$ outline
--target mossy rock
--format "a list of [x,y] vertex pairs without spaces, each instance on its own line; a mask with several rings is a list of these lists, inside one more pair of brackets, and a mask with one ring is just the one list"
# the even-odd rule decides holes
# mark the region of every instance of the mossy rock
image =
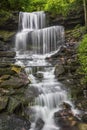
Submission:
[[16,73],[10,69],[12,68],[10,67],[8,68],[0,68],[0,76],[5,75],[14,75]]
[[19,106],[20,106],[21,103],[20,100],[15,99],[17,98],[10,97],[7,110],[9,113],[13,113],[15,109]]
[[0,113],[3,109],[4,111],[7,106],[8,102],[8,97],[6,96],[0,96]]
[[8,51],[0,51],[0,57],[7,57],[14,58],[16,56],[16,52]]
[[0,19],[1,17],[0,21],[0,25],[2,25],[13,15],[9,12],[4,10],[0,10]]
[[13,31],[1,30],[0,31],[0,36],[1,38],[0,39],[3,41],[7,41],[7,40],[15,35],[15,32]]
[[87,130],[87,124],[83,123],[82,123],[78,124],[78,126],[79,130]]

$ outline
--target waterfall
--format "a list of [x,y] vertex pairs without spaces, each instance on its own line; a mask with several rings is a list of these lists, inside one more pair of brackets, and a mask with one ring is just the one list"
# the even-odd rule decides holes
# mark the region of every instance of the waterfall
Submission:
[[19,31],[16,36],[16,42],[15,47],[17,51],[30,51],[28,52],[32,51],[33,54],[44,54],[49,53],[58,49],[59,46],[63,43],[64,43],[64,28],[62,26],[58,26],[46,27],[46,17],[44,12],[42,10],[41,12],[37,12],[29,13],[23,12],[25,13],[21,12],[19,14]]
[[38,12],[34,12],[32,13],[24,12],[20,12],[19,15],[19,30],[32,29],[37,29],[44,28],[46,23],[44,22],[46,22],[45,17],[45,13],[42,11]]
[[[16,42],[15,46],[17,51],[17,56],[19,56],[18,62],[16,62],[26,66],[26,71],[29,76],[32,80],[32,82],[30,85],[31,87],[36,89],[38,92],[37,98],[36,96],[35,98],[35,102],[34,106],[31,106],[31,108],[34,112],[34,120],[32,121],[31,128],[30,130],[39,130],[36,128],[36,124],[38,119],[42,119],[44,123],[43,129],[39,129],[40,130],[59,130],[59,127],[55,125],[53,116],[55,112],[61,109],[59,105],[65,101],[68,101],[67,94],[67,92],[63,89],[62,89],[61,85],[55,77],[54,72],[54,68],[52,65],[52,64],[45,60],[46,53],[47,54],[49,55],[55,53],[64,42],[64,29],[62,26],[58,26],[46,27],[46,19],[45,14],[42,10],[41,12],[25,13],[27,12],[20,12],[19,17],[19,31],[16,36]],[[36,73],[38,75],[39,72],[42,76],[42,78],[40,79],[36,77],[35,76]],[[39,69],[38,66],[43,67]],[[33,71],[33,66],[34,68],[34,74]],[[37,69],[35,68],[37,65]],[[29,90],[30,92],[30,88],[29,86]],[[31,67],[31,68],[29,67],[30,65]],[[28,89],[27,92],[28,94]],[[30,73],[31,71],[31,75]]]

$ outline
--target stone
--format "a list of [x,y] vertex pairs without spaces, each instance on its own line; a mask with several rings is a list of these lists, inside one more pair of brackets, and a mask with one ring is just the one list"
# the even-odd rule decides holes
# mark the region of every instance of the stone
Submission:
[[7,68],[0,68],[0,76],[5,75],[14,75],[15,74],[14,70],[13,72],[9,66],[9,68],[5,67]]
[[40,118],[36,121],[35,130],[41,130],[42,129],[44,125],[44,121]]
[[[9,113],[13,113],[16,109],[17,107],[18,109],[18,105],[19,107],[21,103],[20,100],[15,99],[17,98],[10,97],[7,110]],[[20,111],[21,111],[21,110],[20,109]]]
[[8,97],[6,96],[0,96],[0,112],[3,110],[5,110],[7,106],[8,102]]
[[68,103],[67,102],[63,102],[62,105],[63,109],[71,110],[71,105]]
[[87,123],[85,124],[86,123],[82,123],[78,124],[78,126],[79,130],[87,130]]
[[77,126],[78,123],[80,122],[78,118],[76,117],[78,116],[75,116],[71,109],[71,107],[68,103],[64,103],[63,108],[64,109],[59,110],[59,111],[54,113],[54,120],[56,124],[56,125],[60,127],[60,130],[79,130]]
[[38,72],[38,73],[35,74],[36,77],[42,79],[43,77],[43,73]]
[[10,67],[10,63],[3,62],[5,63],[1,62],[0,63],[0,68],[4,68],[8,67],[6,68]]
[[64,74],[65,72],[64,68],[62,64],[57,64],[55,67],[55,71],[54,72],[57,77],[59,77],[59,76]]
[[4,114],[0,114],[0,130],[29,130],[30,128],[31,122],[28,120],[22,117],[20,117],[16,115],[7,115],[6,113]]
[[[2,81],[0,85],[1,88],[12,88],[17,89],[21,87],[23,87],[29,84],[29,81],[27,77],[27,79],[24,77],[19,77],[11,76],[11,78],[7,80]],[[25,75],[24,74],[24,76],[25,76]]]
[[1,80],[7,80],[12,76],[8,75],[4,75],[0,77]]
[[0,51],[0,57],[7,57],[14,58],[16,56],[16,52],[10,51]]
[[81,119],[83,119],[81,120],[85,123],[87,123],[87,114],[84,114]]

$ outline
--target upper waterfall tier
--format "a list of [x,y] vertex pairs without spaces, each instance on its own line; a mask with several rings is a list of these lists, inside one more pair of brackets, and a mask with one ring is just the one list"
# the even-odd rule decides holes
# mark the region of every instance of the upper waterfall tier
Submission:
[[45,21],[46,23],[45,17],[45,13],[42,11],[38,11],[40,12],[34,12],[30,13],[26,12],[20,12],[19,15],[19,30],[28,29],[38,29],[46,27],[45,26]]
[[21,50],[25,51],[27,50],[31,50],[33,54],[44,54],[49,53],[58,49],[59,46],[63,43],[64,43],[64,28],[61,26],[52,26],[54,27],[50,27],[42,29],[41,29],[30,31],[31,30],[23,31],[19,32],[16,36],[16,48],[17,50]]
[[42,11],[38,11],[40,12],[34,12],[30,13],[26,12],[20,12],[19,15],[19,31],[16,36],[15,43],[15,47],[17,51],[22,51],[20,52],[25,51],[23,52],[27,51],[31,53],[28,54],[32,53],[30,54],[44,54],[49,53],[53,51],[58,50],[59,46],[63,43],[64,43],[64,30],[63,26],[59,26],[45,27],[46,25],[46,20],[45,13]]

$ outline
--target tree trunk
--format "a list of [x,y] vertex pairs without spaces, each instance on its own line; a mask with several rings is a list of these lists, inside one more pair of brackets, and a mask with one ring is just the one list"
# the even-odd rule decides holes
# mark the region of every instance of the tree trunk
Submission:
[[85,24],[86,28],[87,26],[87,13],[86,4],[86,0],[83,0],[84,12]]

